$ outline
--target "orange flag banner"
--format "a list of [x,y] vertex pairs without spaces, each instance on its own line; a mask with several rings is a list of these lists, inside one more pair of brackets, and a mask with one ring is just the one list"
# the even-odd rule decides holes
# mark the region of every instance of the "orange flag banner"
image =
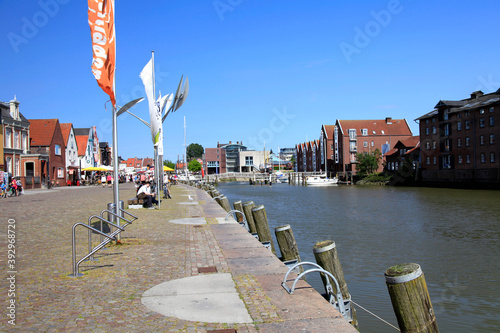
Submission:
[[116,107],[116,103],[114,89],[116,48],[115,41],[114,12],[114,0],[88,0],[88,19],[91,32],[93,54],[92,71],[99,85],[109,96],[114,107]]

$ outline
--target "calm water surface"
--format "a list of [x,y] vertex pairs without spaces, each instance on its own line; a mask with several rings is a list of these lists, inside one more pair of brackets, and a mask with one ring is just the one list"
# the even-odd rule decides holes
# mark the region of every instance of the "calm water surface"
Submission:
[[[335,240],[349,290],[352,300],[398,327],[391,304],[384,277],[385,270],[394,265],[409,262],[419,263],[424,273],[440,331],[445,332],[500,332],[500,191],[489,191],[419,188],[397,188],[381,186],[351,186],[307,187],[284,184],[250,186],[246,183],[229,183],[219,185],[219,190],[228,197],[231,204],[238,199],[244,202],[252,200],[257,205],[264,204],[267,213],[271,232],[278,226],[290,224],[297,242],[302,261],[315,261],[312,248],[317,241]],[[358,320],[362,332],[395,332],[397,331],[357,307]],[[319,275],[311,274],[306,278],[314,288],[323,294],[324,290]]]

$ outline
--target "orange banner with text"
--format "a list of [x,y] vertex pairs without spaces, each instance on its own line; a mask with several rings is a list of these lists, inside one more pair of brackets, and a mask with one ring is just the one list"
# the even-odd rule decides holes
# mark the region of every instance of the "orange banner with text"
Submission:
[[116,47],[115,42],[114,13],[114,0],[88,0],[88,17],[92,40],[93,58],[91,69],[99,85],[109,96],[114,107],[116,107],[116,103],[114,90],[115,68]]

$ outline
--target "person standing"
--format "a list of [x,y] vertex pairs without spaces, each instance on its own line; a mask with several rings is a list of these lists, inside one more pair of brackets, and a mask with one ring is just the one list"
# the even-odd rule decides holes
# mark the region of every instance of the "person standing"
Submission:
[[107,177],[107,181],[108,187],[111,187],[112,185],[112,178],[111,174],[108,174]]
[[103,173],[101,177],[101,184],[103,188],[106,186],[106,175]]

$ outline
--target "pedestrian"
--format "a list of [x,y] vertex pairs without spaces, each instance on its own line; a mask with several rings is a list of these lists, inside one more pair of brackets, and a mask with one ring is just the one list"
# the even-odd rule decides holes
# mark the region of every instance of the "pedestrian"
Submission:
[[103,173],[101,177],[101,184],[103,188],[106,186],[106,175]]
[[15,178],[13,178],[10,185],[12,192],[11,196],[17,196],[17,183]]
[[108,174],[106,180],[107,178],[107,181],[108,187],[111,187],[112,183],[112,178],[111,174]]
[[7,187],[3,181],[0,181],[1,197],[6,198],[7,196]]
[[154,209],[153,204],[153,203],[157,204],[158,202],[155,198],[155,194],[153,193],[152,195],[150,187],[150,183],[149,181],[144,184],[144,185],[140,187],[137,193],[137,198],[139,199],[143,199],[146,201],[146,205],[148,209]]

